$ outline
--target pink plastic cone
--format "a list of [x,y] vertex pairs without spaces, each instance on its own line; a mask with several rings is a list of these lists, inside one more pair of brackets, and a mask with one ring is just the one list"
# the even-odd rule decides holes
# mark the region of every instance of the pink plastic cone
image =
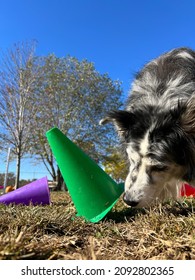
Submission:
[[48,184],[47,177],[44,177],[40,179],[32,182],[20,188],[8,193],[1,196],[0,197],[0,203],[9,204],[11,203],[18,204],[30,205],[29,204],[37,205],[41,204],[42,205],[50,204],[50,196]]

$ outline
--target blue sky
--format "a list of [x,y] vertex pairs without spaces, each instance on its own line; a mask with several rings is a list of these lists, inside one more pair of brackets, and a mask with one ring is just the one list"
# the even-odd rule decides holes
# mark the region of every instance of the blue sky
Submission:
[[[97,70],[102,73],[108,73],[112,79],[118,79],[123,82],[124,95],[127,95],[134,73],[148,61],[166,51],[176,47],[187,46],[195,49],[195,0],[142,0],[137,1],[125,0],[54,0],[0,0],[0,50],[4,51],[15,43],[35,39],[38,41],[36,55],[45,55],[52,53],[60,57],[68,55],[74,56],[80,59],[86,59],[94,63]],[[28,162],[23,162],[22,169],[23,175],[39,177],[47,173],[43,168],[37,167],[33,167],[29,168]],[[10,171],[15,169],[15,163],[10,164]],[[3,172],[4,167],[1,167],[0,172]],[[24,173],[28,171],[33,173]]]

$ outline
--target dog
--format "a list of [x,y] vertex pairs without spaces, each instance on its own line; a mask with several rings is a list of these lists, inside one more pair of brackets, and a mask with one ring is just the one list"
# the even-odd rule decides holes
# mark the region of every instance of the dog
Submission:
[[188,48],[182,47],[170,51],[163,54],[145,65],[135,76],[125,110],[121,110],[109,112],[105,118],[100,121],[100,125],[110,122],[114,123],[122,144],[123,149],[128,158],[129,172],[125,181],[124,202],[131,207],[149,207],[155,203],[161,202],[171,198],[178,199],[180,188],[184,182],[191,184],[195,184],[195,51]]

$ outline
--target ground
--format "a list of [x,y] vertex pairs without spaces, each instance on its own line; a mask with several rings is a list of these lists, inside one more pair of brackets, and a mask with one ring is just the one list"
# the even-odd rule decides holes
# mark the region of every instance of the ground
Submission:
[[101,259],[112,260],[121,259],[125,260],[165,259],[173,260],[190,259],[195,259],[195,199],[186,199],[181,202],[170,202],[163,205],[158,205],[148,209],[137,209],[126,208],[121,199],[117,203],[114,207],[103,220],[95,224],[87,222],[83,219],[75,216],[75,208],[68,194],[64,192],[51,192],[52,205],[44,206],[0,205],[0,259],[4,260],[13,259],[40,259],[44,260],[53,259],[67,259],[78,260]]

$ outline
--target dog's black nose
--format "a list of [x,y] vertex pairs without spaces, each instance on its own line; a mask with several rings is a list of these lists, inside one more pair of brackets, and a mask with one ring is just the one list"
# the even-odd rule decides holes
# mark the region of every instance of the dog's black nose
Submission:
[[132,207],[133,207],[137,206],[139,202],[138,201],[130,200],[127,194],[124,194],[123,197],[124,202],[128,205]]

